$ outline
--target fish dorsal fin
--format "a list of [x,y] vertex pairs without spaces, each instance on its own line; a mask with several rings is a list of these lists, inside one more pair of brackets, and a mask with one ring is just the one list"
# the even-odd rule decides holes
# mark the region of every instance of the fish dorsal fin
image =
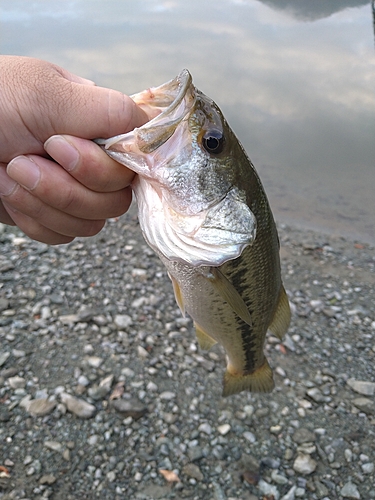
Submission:
[[215,340],[202,329],[198,324],[194,323],[196,330],[196,335],[200,349],[204,350],[208,350],[214,345],[218,342]]
[[176,302],[180,309],[183,316],[185,317],[185,305],[183,296],[179,285],[176,279],[169,273],[168,274],[170,279],[171,279],[173,287]]
[[287,295],[283,286],[282,286],[280,291],[278,303],[271,323],[269,329],[273,334],[281,340],[283,336],[286,332],[288,328],[290,323],[291,315],[289,303]]
[[233,285],[219,269],[214,267],[211,267],[209,272],[204,275],[210,282],[225,301],[229,304],[239,317],[249,325],[252,326],[252,322],[250,313],[244,301],[238,292]]

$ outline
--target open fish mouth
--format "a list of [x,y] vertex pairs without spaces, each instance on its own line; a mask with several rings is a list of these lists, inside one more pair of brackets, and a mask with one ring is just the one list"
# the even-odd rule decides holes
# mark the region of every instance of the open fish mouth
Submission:
[[[188,70],[184,69],[173,79],[158,87],[148,89],[136,94],[130,96],[146,113],[152,119],[141,127],[135,129],[129,133],[118,135],[108,139],[96,139],[95,142],[100,145],[106,150],[113,152],[117,151],[122,153],[128,148],[126,146],[136,142],[140,152],[147,154],[153,152],[168,140],[173,134],[180,123],[192,109],[196,101],[196,93],[195,88],[192,83],[192,77]],[[136,165],[128,167],[136,172]]]

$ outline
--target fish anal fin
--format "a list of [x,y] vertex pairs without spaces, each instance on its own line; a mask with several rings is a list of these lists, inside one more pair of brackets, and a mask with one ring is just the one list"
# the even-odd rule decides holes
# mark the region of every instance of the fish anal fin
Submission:
[[183,295],[181,291],[181,289],[177,281],[172,275],[168,273],[169,276],[172,282],[175,298],[176,302],[180,309],[183,316],[185,317],[185,307]]
[[196,335],[200,349],[204,350],[208,350],[214,345],[218,342],[215,340],[203,330],[200,326],[195,323],[194,323],[196,330]]
[[274,385],[272,370],[266,358],[265,359],[261,367],[249,374],[243,374],[232,369],[230,365],[228,366],[224,376],[223,392],[222,395],[224,397],[236,394],[246,390],[252,392],[261,392],[265,393],[273,391]]
[[224,300],[229,304],[239,317],[249,325],[252,326],[252,322],[250,313],[243,299],[239,293],[233,285],[223,273],[218,268],[213,267],[210,268],[210,272],[206,277],[211,283]]
[[278,303],[272,320],[269,326],[269,330],[277,337],[281,340],[283,336],[286,332],[289,326],[291,317],[289,302],[287,295],[283,286],[282,285],[280,292]]

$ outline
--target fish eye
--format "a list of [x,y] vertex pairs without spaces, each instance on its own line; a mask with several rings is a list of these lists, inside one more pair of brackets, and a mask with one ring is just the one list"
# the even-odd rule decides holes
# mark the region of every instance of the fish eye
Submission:
[[225,139],[224,141],[224,136],[221,131],[215,129],[206,132],[203,136],[202,141],[203,146],[206,151],[211,154],[218,154],[222,152],[224,145]]

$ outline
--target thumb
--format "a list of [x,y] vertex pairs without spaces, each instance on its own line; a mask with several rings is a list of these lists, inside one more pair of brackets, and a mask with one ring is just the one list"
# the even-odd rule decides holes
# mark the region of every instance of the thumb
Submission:
[[109,137],[127,132],[146,123],[148,118],[145,112],[129,97],[116,90],[95,86],[92,82],[62,70],[60,78],[56,82],[60,88],[56,89],[54,84],[54,97],[48,104],[49,122],[53,129],[52,134],[68,134],[87,139],[92,139],[102,137]]

